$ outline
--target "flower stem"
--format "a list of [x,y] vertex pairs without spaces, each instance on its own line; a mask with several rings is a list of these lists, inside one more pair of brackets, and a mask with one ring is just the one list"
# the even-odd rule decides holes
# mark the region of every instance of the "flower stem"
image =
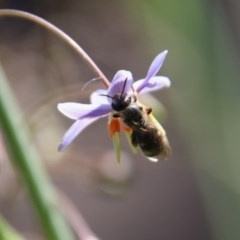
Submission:
[[29,193],[31,199],[35,208],[35,211],[38,216],[47,239],[52,240],[73,240],[73,235],[59,210],[57,206],[56,195],[52,185],[51,184],[48,176],[45,171],[39,156],[36,150],[30,140],[27,129],[25,127],[20,116],[19,110],[6,79],[1,68],[0,69],[0,122],[1,130],[5,140],[13,165],[23,181]]
[[73,39],[61,30],[51,23],[44,19],[33,14],[18,10],[6,9],[0,9],[0,18],[1,16],[10,17],[18,17],[26,19],[36,23],[51,31],[51,32],[55,34],[71,46],[83,59],[90,67],[100,79],[105,87],[107,88],[110,84],[107,78],[106,77],[98,67],[95,63],[83,49]]

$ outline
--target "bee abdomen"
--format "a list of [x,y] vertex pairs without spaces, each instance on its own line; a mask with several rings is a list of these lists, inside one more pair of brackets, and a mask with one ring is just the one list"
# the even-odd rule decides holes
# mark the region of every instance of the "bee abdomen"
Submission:
[[166,136],[165,135],[161,135],[158,131],[152,129],[153,131],[138,131],[133,130],[131,137],[132,143],[135,146],[139,146],[141,149],[144,155],[148,157],[155,157],[159,156],[164,159],[167,159],[170,152],[170,147]]

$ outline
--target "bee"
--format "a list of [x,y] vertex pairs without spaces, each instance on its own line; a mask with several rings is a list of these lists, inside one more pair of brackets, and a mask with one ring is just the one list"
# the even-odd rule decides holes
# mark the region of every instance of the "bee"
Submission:
[[125,81],[122,92],[114,96],[109,96],[112,100],[112,108],[114,111],[112,116],[116,118],[120,118],[123,123],[132,130],[131,135],[131,142],[133,146],[140,148],[144,155],[152,160],[156,160],[160,158],[167,159],[171,150],[165,131],[158,121],[155,118],[152,114],[152,108],[146,106],[140,103],[137,98],[135,94],[125,94],[124,92],[126,81]]

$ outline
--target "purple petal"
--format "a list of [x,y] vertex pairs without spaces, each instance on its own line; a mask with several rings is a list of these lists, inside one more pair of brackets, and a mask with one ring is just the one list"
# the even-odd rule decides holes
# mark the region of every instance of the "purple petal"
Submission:
[[58,104],[58,110],[63,114],[69,118],[76,120],[85,117],[96,117],[108,114],[111,110],[111,106],[108,104],[101,104],[103,105],[95,104],[88,104],[74,103],[69,102],[65,103],[62,103]]
[[156,56],[150,66],[147,74],[144,81],[143,80],[142,85],[139,85],[137,89],[136,87],[136,91],[139,92],[146,86],[146,84],[149,80],[150,79],[155,76],[160,69],[163,63],[168,52],[167,50],[166,50],[162,52]]
[[108,98],[106,97],[107,93],[107,90],[105,89],[99,89],[95,91],[91,94],[90,99],[91,103],[95,104],[99,103],[98,104],[100,103],[101,104],[109,104]]
[[110,104],[108,103],[109,104],[94,105],[94,108],[93,108],[84,114],[83,114],[78,118],[81,119],[86,118],[103,117],[107,116],[112,110],[112,108]]
[[119,70],[115,75],[108,89],[107,94],[108,95],[113,97],[114,96],[117,94],[126,93],[130,92],[131,90],[133,80],[132,73],[129,71],[123,70]]
[[166,50],[162,52],[156,56],[150,66],[146,77],[145,78],[145,79],[149,79],[156,75],[157,73],[160,69],[163,63],[168,52],[167,50]]
[[142,90],[140,90],[140,93],[144,93],[153,91],[160,90],[160,89],[170,87],[171,83],[169,79],[169,78],[162,76],[154,76],[156,77],[152,77],[147,83],[145,83],[145,79],[142,79],[137,81],[133,83],[133,88],[138,90],[139,86],[142,86]]
[[97,117],[95,118],[79,120],[75,121],[72,125],[67,131],[64,135],[58,148],[59,151],[63,151],[77,136],[81,132],[88,126],[95,121],[99,119],[99,117]]

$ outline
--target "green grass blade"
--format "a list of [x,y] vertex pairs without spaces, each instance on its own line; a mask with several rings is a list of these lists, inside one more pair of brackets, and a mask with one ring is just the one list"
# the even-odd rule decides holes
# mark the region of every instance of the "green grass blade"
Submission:
[[70,240],[74,238],[58,208],[57,207],[54,190],[51,184],[48,176],[45,171],[39,156],[29,138],[28,132],[21,120],[20,113],[10,88],[1,68],[0,69],[0,122],[1,130],[5,138],[8,148],[9,153],[11,157],[12,163],[23,181],[28,191],[34,207],[35,207],[35,211],[38,216],[47,239],[54,240]]
[[23,238],[10,226],[8,224],[2,217],[1,215],[0,217],[0,239],[3,240],[24,240],[24,238]]

